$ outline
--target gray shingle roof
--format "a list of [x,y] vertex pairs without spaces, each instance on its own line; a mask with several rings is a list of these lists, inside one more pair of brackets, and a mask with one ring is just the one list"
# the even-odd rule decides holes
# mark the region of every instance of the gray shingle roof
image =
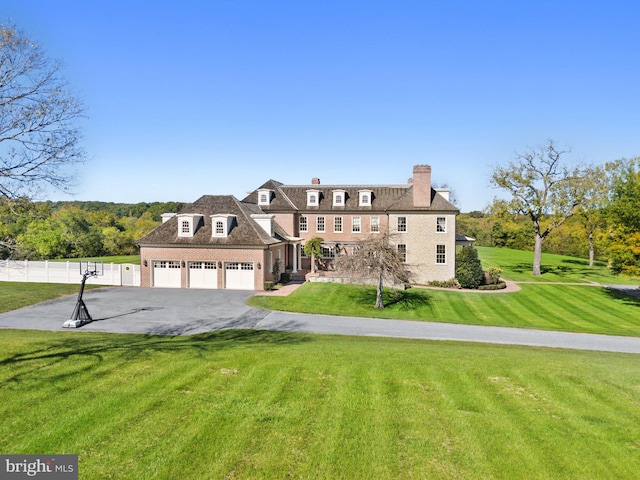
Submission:
[[[431,192],[432,200],[431,207],[413,207],[413,184],[397,185],[285,185],[274,180],[270,180],[244,198],[243,202],[258,203],[258,189],[271,189],[274,193],[270,205],[260,207],[266,212],[288,212],[317,210],[321,212],[338,211],[375,211],[379,212],[400,211],[429,211],[458,212],[458,208],[446,200],[432,188]],[[307,207],[307,190],[316,190],[320,192],[319,207]],[[371,206],[359,206],[359,190],[370,190],[372,193]],[[333,207],[333,190],[342,190],[346,192],[344,206]]]
[[[178,217],[173,217],[137,241],[138,244],[147,246],[154,245],[215,246],[264,246],[282,242],[286,237],[286,232],[276,222],[274,238],[272,237],[251,218],[252,214],[265,214],[257,205],[239,201],[233,195],[205,195],[193,203],[184,207],[178,214],[196,214],[203,215],[204,224],[199,227],[193,237],[178,237]],[[228,236],[223,238],[217,237],[212,237],[212,225],[210,215],[225,214],[235,215],[236,219]]]

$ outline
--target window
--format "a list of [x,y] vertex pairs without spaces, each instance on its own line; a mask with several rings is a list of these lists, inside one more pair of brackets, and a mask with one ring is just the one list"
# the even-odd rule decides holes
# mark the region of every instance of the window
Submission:
[[446,245],[441,244],[437,244],[439,245],[436,245],[436,264],[446,264]]
[[369,196],[366,194],[362,194],[361,197],[361,204],[366,205],[370,204],[369,203]]
[[259,199],[260,204],[264,204],[268,203],[268,198],[266,193],[262,193],[261,195],[260,193],[260,201]]
[[342,233],[343,231],[343,221],[342,217],[335,217],[334,220],[334,232],[337,233]]
[[335,258],[335,247],[333,246],[326,246],[322,245],[321,248],[321,252],[322,258]]
[[181,223],[181,232],[184,234],[189,234],[190,232],[190,222],[186,220],[183,220]]
[[300,232],[307,232],[308,230],[308,220],[306,216],[300,216],[299,221],[299,228]]
[[370,229],[371,233],[379,233],[380,231],[380,221],[379,217],[371,217],[370,222]]
[[360,233],[361,231],[361,218],[359,217],[353,217],[352,220],[352,232],[355,233]]
[[444,217],[437,217],[436,230],[439,233],[446,233],[446,218]]
[[359,193],[359,205],[362,206],[371,206],[372,191],[368,190],[360,190]]
[[320,192],[321,191],[317,190],[313,189],[314,190],[307,190],[307,206],[319,206]]
[[335,190],[331,193],[333,193],[333,206],[336,207],[342,207],[345,205],[346,197],[346,191],[344,190]]
[[315,194],[311,194],[309,198],[309,203],[312,204],[316,204],[317,202],[317,198]]
[[258,192],[258,204],[262,206],[269,206],[271,199],[271,198],[273,191],[269,189],[259,189]]
[[215,226],[216,224],[216,235],[224,235],[224,222],[217,220]]
[[407,251],[406,244],[398,244],[397,246],[398,252],[402,262],[405,263],[406,263],[407,259]]
[[317,232],[322,233],[326,232],[325,231],[325,218],[324,216],[321,216],[317,217],[317,229],[316,227]]
[[407,217],[403,216],[401,216],[397,218],[397,231],[400,232],[406,232],[407,230]]

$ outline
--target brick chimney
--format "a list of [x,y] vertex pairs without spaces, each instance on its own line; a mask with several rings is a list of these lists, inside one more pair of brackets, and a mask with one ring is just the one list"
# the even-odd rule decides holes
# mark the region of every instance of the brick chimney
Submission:
[[414,207],[430,207],[431,203],[431,165],[415,165],[413,168],[413,203]]
[[320,178],[316,177],[314,177],[313,179],[312,177],[311,184],[314,185],[320,185]]

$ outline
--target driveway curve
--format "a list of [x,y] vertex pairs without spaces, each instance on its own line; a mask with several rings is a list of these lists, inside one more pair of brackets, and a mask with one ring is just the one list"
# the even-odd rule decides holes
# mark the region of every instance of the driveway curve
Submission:
[[117,287],[85,291],[84,300],[94,321],[77,329],[65,329],[61,326],[70,317],[76,302],[75,294],[0,315],[0,328],[48,330],[57,331],[129,333],[168,335],[190,335],[225,329],[248,329],[364,336],[379,336],[400,338],[473,342],[632,353],[640,354],[640,338],[509,328],[425,322],[317,315],[259,310],[246,305],[246,301],[255,291],[158,289]]

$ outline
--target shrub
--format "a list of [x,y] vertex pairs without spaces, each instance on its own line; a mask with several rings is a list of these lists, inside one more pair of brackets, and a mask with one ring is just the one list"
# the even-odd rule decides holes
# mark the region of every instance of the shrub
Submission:
[[265,281],[263,284],[263,286],[264,290],[269,291],[274,289],[274,282],[270,281]]
[[478,286],[478,290],[500,290],[506,288],[506,283],[502,281],[499,282],[494,284],[482,285]]
[[280,275],[280,281],[282,284],[286,284],[290,282],[291,278],[290,273],[284,272]]
[[500,274],[502,273],[502,269],[495,267],[490,267],[484,274],[484,283],[488,285],[494,285],[499,283],[500,279]]
[[454,278],[448,280],[444,281],[432,281],[428,282],[429,287],[430,286],[444,288],[453,288],[460,289],[461,287],[459,282]]
[[480,260],[479,261],[477,250],[472,247],[462,247],[462,248],[456,257],[456,277],[462,288],[473,289],[477,289],[482,283],[484,279],[484,274]]

